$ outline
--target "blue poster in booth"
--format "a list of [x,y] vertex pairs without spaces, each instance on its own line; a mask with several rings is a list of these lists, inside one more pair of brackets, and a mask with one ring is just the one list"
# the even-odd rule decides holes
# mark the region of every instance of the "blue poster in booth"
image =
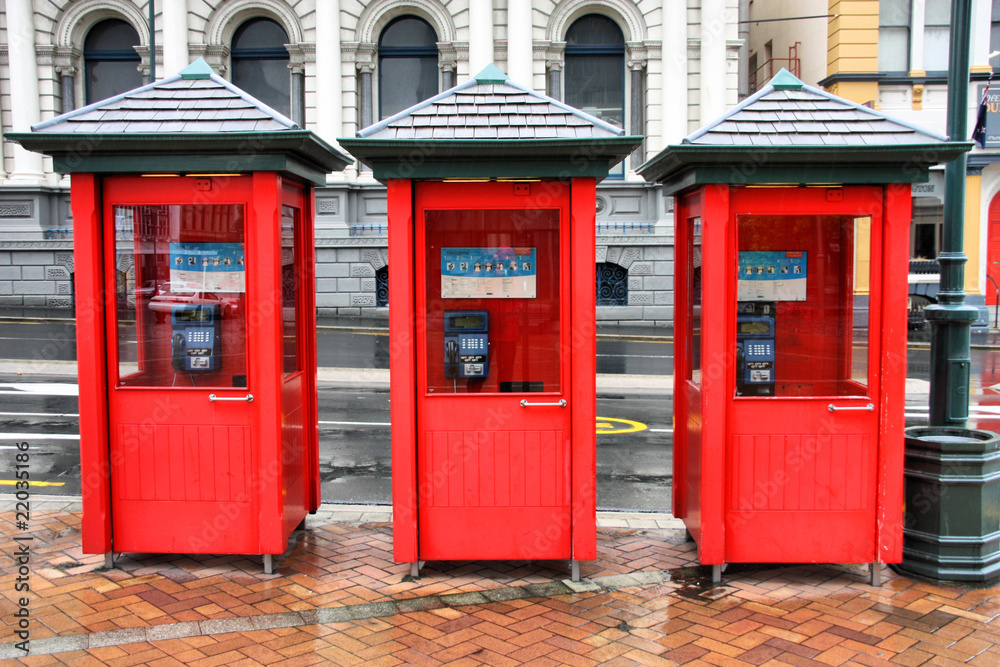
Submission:
[[738,262],[739,271],[737,301],[805,301],[807,296],[807,251],[740,251]]
[[244,248],[242,243],[197,243],[171,242],[170,247],[170,281],[177,285],[186,285],[191,291],[204,292],[233,292],[242,293],[246,291],[245,280],[246,273]]
[[441,248],[441,298],[536,298],[537,287],[536,282],[537,272],[536,249],[532,247],[467,247],[463,248]]

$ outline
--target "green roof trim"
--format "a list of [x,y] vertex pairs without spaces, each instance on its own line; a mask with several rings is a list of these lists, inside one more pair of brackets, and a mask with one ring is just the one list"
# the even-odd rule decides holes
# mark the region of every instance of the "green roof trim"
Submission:
[[804,84],[803,82],[786,70],[788,69],[783,68],[768,82],[775,90],[801,90]]
[[5,138],[19,143],[26,149],[52,156],[58,173],[197,172],[206,170],[240,172],[266,170],[288,171],[318,184],[325,184],[325,174],[341,170],[354,161],[351,157],[331,146],[308,129],[260,132],[116,133],[111,134],[30,132],[6,133]]
[[211,66],[202,58],[200,57],[178,73],[182,79],[209,79],[213,73]]
[[638,168],[637,172],[648,181],[662,183],[666,188],[666,194],[674,194],[692,186],[709,183],[732,184],[771,183],[906,183],[927,182],[927,169],[937,164],[951,161],[973,147],[973,142],[929,142],[911,144],[850,146],[807,145],[765,147],[757,146],[713,146],[686,144],[669,146]]
[[671,146],[637,169],[646,180],[660,182],[669,196],[692,187],[705,184],[730,184],[734,185],[788,183],[804,184],[817,183],[868,184],[927,182],[929,167],[940,161],[951,160],[966,149],[969,143],[957,142],[944,144],[933,143],[902,146],[841,147],[815,146],[776,147],[770,150],[749,146]]
[[430,139],[426,140],[343,138],[339,139],[341,146],[370,166],[376,179],[403,178],[495,177],[553,178],[592,177],[601,179],[607,176],[611,168],[632,152],[643,140],[638,136],[617,136],[613,137],[565,139]]
[[507,82],[508,76],[493,63],[492,62],[474,77],[476,82],[481,85],[496,84],[503,84]]

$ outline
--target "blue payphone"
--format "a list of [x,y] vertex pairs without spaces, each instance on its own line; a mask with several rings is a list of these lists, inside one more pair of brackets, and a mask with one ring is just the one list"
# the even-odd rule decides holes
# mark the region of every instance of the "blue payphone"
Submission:
[[476,310],[474,311],[444,311],[445,377],[450,379],[485,378],[489,371],[489,311]]
[[742,301],[737,304],[737,395],[746,396],[773,396],[775,379],[774,375],[775,349],[775,302]]
[[179,304],[171,307],[172,340],[172,364],[175,371],[194,372],[219,371],[221,367],[221,332],[220,309],[217,304]]

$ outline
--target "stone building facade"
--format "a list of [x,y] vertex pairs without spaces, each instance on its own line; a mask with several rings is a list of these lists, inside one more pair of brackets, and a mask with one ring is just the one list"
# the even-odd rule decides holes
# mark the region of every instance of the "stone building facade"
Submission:
[[[598,187],[597,213],[599,318],[607,322],[665,324],[673,321],[673,202],[634,174],[644,159],[718,116],[738,101],[738,0],[168,0],[155,3],[152,23],[144,0],[3,0],[0,18],[0,123],[4,132],[27,130],[31,125],[177,71],[201,56],[219,73],[331,143],[420,100],[469,79],[492,61],[516,81],[646,137],[645,144]],[[67,178],[53,172],[48,160],[4,141],[0,166],[0,307],[72,307],[73,233]],[[317,306],[321,315],[384,317],[387,312],[386,190],[363,169],[350,168],[316,191]]]

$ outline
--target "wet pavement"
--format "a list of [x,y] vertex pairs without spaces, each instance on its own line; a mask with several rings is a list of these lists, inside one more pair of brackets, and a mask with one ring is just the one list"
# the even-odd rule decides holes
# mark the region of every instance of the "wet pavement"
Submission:
[[409,577],[409,566],[392,562],[390,515],[361,508],[321,512],[307,519],[307,530],[293,533],[287,553],[276,560],[277,573],[263,574],[259,556],[121,555],[112,569],[105,569],[103,557],[80,553],[80,511],[75,503],[34,498],[29,528],[14,525],[13,503],[4,503],[0,529],[5,538],[30,538],[29,657],[18,650],[12,590],[17,568],[8,558],[0,568],[4,597],[0,599],[0,660],[13,665],[248,665],[710,665],[967,665],[995,667],[1000,661],[1000,588],[974,589],[919,582],[888,571],[880,588],[869,586],[867,565],[733,566],[715,586],[695,563],[694,549],[677,521],[665,515],[601,514],[598,532],[598,560],[582,566],[582,581],[569,581],[566,562],[447,562],[426,564],[418,578]]

